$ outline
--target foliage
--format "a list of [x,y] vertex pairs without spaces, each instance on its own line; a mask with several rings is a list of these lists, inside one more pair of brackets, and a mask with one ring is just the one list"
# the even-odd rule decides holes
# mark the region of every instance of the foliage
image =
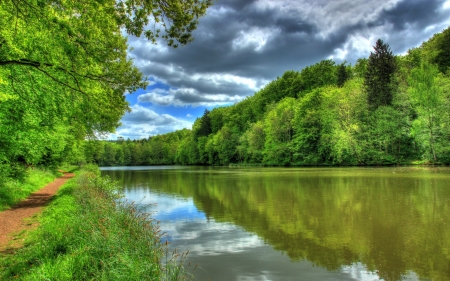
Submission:
[[294,126],[295,134],[293,142],[295,153],[295,162],[304,165],[316,165],[322,163],[323,160],[319,152],[320,140],[321,132],[322,128],[321,111],[323,96],[321,87],[309,93],[299,100],[295,107]]
[[288,97],[274,105],[272,109],[268,111],[265,119],[264,128],[265,143],[264,148],[264,162],[276,164],[287,165],[293,161],[293,151],[291,143],[294,133],[293,124],[295,99]]
[[39,228],[28,237],[28,241],[25,248],[13,255],[7,256],[0,260],[0,279],[5,280],[149,280],[185,280],[190,279],[190,274],[182,268],[182,263],[187,255],[167,257],[166,246],[161,243],[162,235],[159,230],[159,225],[146,214],[138,212],[137,206],[131,203],[119,200],[118,186],[108,178],[102,178],[98,176],[98,170],[91,166],[63,187],[39,220],[40,224]]
[[305,90],[305,92],[321,87],[329,85],[336,85],[337,81],[337,68],[334,61],[330,60],[324,60],[320,62],[308,67],[304,68],[301,72],[302,83]]
[[300,72],[288,71],[268,84],[253,95],[234,105],[206,110],[202,117],[196,120],[191,130],[184,130],[136,141],[98,142],[86,142],[87,160],[103,165],[151,165],[156,164],[225,165],[241,163],[263,165],[386,165],[420,163],[450,163],[450,100],[450,78],[438,70],[440,66],[433,63],[438,55],[446,52],[447,45],[441,44],[448,35],[448,29],[442,34],[438,34],[420,47],[411,49],[405,56],[394,57],[387,44],[380,40],[376,42],[375,50],[368,59],[361,57],[354,66],[342,64],[336,65],[332,60],[325,60],[305,68]]
[[329,155],[331,163],[335,164],[356,165],[360,165],[364,163],[363,153],[364,147],[364,143],[361,137],[363,123],[361,120],[363,115],[367,110],[367,99],[365,93],[362,89],[362,79],[352,79],[340,89],[334,88],[329,88],[328,97],[324,106],[324,113],[322,116],[322,121],[324,128],[320,142],[322,154]]
[[347,80],[348,80],[350,75],[349,74],[346,68],[345,63],[343,63],[338,66],[337,79],[337,85],[338,87],[342,87]]
[[450,67],[450,28],[445,29],[442,33],[438,34],[433,38],[434,43],[437,46],[433,49],[437,50],[434,52],[435,56],[431,58],[431,62],[437,65],[439,69],[442,73],[447,73]]
[[210,111],[206,109],[205,110],[203,116],[198,120],[199,124],[199,127],[197,131],[196,129],[196,135],[199,137],[203,136],[207,136],[212,132],[211,125],[211,119],[209,115]]
[[374,48],[374,52],[370,54],[367,64],[367,69],[364,77],[365,77],[364,85],[368,94],[368,102],[371,109],[374,110],[381,106],[388,106],[392,104],[394,87],[393,82],[393,75],[396,70],[396,62],[391,50],[390,51],[389,45],[384,43],[381,39],[378,39]]
[[[143,36],[155,44],[157,37],[162,37],[169,46],[176,47],[190,42],[199,17],[205,14],[207,8],[213,3],[209,0],[185,0],[163,1],[124,0],[88,1],[62,0],[58,1],[41,0],[1,1],[0,12],[0,130],[0,165],[3,169],[2,176],[13,178],[20,176],[15,167],[42,166],[55,167],[65,159],[81,164],[94,158],[83,159],[83,139],[91,139],[114,131],[120,124],[120,118],[130,109],[123,94],[144,87],[148,84],[127,54],[128,48],[126,34],[136,36]],[[102,161],[113,164],[124,161],[129,155],[113,146],[97,147],[97,152],[107,150]]]
[[448,78],[439,73],[438,67],[423,62],[420,66],[411,71],[411,76],[409,80],[410,84],[410,91],[413,102],[416,106],[418,114],[418,118],[414,122],[412,128],[412,132],[420,141],[424,150],[424,159],[439,163],[440,158],[446,159],[445,162],[448,162],[450,150],[449,147],[450,143],[448,127],[449,117],[448,109],[450,108],[450,103],[448,90],[449,84]]

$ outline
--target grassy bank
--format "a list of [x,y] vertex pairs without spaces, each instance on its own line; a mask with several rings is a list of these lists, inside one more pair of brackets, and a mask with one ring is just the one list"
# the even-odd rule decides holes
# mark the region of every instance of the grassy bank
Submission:
[[131,204],[121,202],[117,187],[110,179],[100,177],[97,168],[88,168],[80,172],[61,189],[56,197],[46,209],[40,218],[40,227],[28,235],[26,246],[13,255],[3,255],[0,259],[0,280],[184,280],[190,277],[177,262],[182,260],[183,256],[175,256],[171,258],[166,258],[166,246],[161,244],[160,240],[161,236],[157,223],[151,220],[147,215],[137,213],[135,207]]
[[17,179],[7,178],[0,178],[0,211],[6,210],[23,199],[27,197],[31,193],[36,191],[42,188],[47,184],[53,181],[59,174],[55,171],[30,168],[24,173],[23,177]]

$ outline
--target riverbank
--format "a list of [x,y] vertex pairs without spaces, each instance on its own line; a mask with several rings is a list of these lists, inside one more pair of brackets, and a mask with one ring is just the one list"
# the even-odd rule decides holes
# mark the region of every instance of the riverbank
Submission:
[[179,261],[185,256],[167,257],[166,246],[160,243],[161,234],[157,222],[152,220],[146,215],[137,213],[134,205],[129,203],[120,201],[120,194],[115,183],[108,179],[100,177],[98,168],[94,166],[88,166],[61,188],[56,196],[38,219],[39,227],[26,235],[25,246],[12,254],[0,254],[0,280],[168,280],[182,280],[189,279],[189,275],[181,266]]

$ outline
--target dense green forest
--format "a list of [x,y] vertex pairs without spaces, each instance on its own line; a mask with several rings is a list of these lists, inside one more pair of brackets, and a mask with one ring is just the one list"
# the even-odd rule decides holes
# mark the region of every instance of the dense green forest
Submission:
[[324,60],[299,71],[288,71],[251,96],[231,106],[215,108],[196,120],[191,130],[185,129],[136,141],[120,139],[116,141],[85,141],[74,160],[80,162],[93,162],[103,165],[151,165],[156,164],[227,165],[233,163],[275,165],[383,165],[421,163],[450,164],[450,27],[436,35],[419,47],[410,49],[406,55],[393,56],[388,44],[379,39],[369,57],[359,59],[355,65],[337,64],[331,60]]
[[[100,1],[50,0],[1,1],[0,13],[0,187],[5,179],[16,179],[24,176],[27,167],[56,167],[63,162],[76,158],[82,149],[84,140],[101,136],[114,131],[120,123],[121,116],[130,109],[123,94],[147,87],[147,82],[128,55],[127,35],[142,37],[154,43],[158,37],[166,41],[168,46],[176,47],[193,41],[192,33],[197,27],[199,17],[203,16],[212,2],[208,0],[169,1],[113,0]],[[158,23],[158,30],[149,26],[149,22]]]

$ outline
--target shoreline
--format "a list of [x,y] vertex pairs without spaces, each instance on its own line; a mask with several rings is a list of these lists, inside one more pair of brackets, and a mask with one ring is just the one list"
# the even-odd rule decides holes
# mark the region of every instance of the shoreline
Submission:
[[166,245],[162,244],[160,240],[161,236],[158,224],[147,214],[138,214],[135,205],[118,200],[122,196],[117,185],[108,178],[100,176],[99,167],[92,165],[86,165],[81,171],[76,172],[76,176],[65,183],[44,210],[37,220],[39,224],[38,228],[24,232],[24,245],[12,253],[0,253],[0,280],[35,280],[44,278],[50,280],[84,280],[88,279],[107,280],[121,280],[125,279],[142,280],[190,280],[191,274],[182,267],[185,258],[168,257],[172,261],[167,264],[162,263],[166,256]]

